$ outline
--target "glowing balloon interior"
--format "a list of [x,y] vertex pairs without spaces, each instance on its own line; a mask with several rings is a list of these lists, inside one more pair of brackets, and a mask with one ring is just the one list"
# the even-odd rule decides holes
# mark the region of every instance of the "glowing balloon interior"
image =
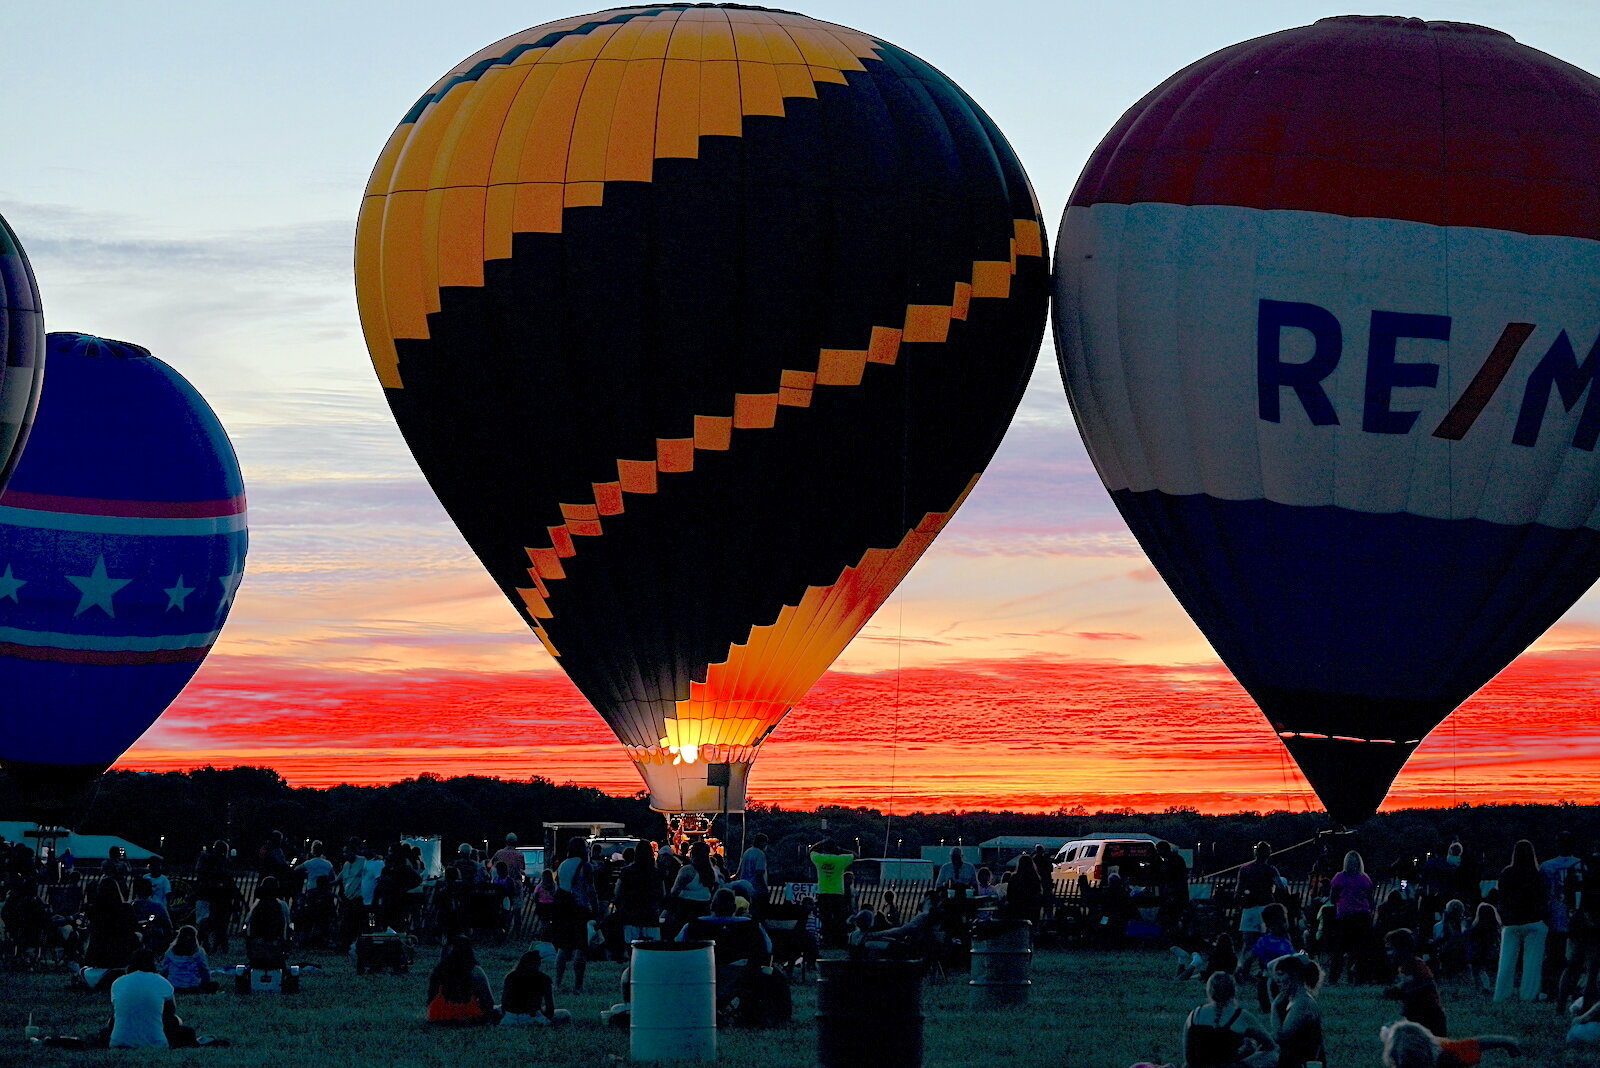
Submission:
[[138,346],[72,333],[48,335],[49,376],[27,450],[0,502],[0,693],[4,693],[0,761],[42,816],[67,817],[88,785],[148,728],[188,682],[219,635],[243,572],[247,541],[244,494],[239,469],[225,432],[206,402],[176,371]]
[[1057,250],[1056,334],[1063,377],[1098,472],[1153,564],[1279,733],[1336,820],[1354,824],[1374,811],[1419,740],[1558,619],[1600,574],[1600,382],[1600,80],[1491,29],[1397,18],[1348,16],[1228,47],[1178,73],[1129,110],[1091,157],[1063,219]]
[[662,811],[739,810],[757,748],[877,609],[947,521],[992,455],[1021,395],[1043,327],[1048,275],[1038,211],[1021,166],[989,118],[945,76],[893,45],[843,27],[761,8],[666,5],[624,9],[542,25],[497,43],[458,65],[417,102],[384,149],[366,193],[357,238],[357,289],[370,352],[400,427],[432,487],[512,604],[621,738]]

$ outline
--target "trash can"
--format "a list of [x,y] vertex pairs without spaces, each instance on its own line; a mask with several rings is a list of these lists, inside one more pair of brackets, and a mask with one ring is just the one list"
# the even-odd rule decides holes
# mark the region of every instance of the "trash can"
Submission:
[[822,960],[818,962],[817,1040],[818,1068],[858,1068],[867,1064],[879,1068],[920,1068],[923,1064],[922,961],[874,961]]
[[632,947],[630,979],[631,991],[630,1059],[639,1062],[714,1060],[717,1054],[714,944],[708,940],[680,942],[636,941]]
[[975,1009],[1026,1005],[1031,984],[1029,973],[1032,952],[1031,939],[1032,923],[1026,920],[1008,919],[976,924],[972,930],[972,978],[969,982],[972,1005]]

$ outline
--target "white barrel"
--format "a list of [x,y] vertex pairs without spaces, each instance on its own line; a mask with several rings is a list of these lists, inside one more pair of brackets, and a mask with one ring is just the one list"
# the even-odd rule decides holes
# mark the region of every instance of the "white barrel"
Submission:
[[632,948],[630,979],[631,993],[630,1059],[637,1062],[707,1061],[716,1060],[716,986],[714,948],[711,941],[635,941]]

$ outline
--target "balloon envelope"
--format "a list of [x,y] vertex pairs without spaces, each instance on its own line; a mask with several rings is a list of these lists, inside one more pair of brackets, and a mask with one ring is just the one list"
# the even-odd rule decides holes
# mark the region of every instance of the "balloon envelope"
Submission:
[[1596,437],[1600,430],[1600,184],[1600,82],[1588,74],[1482,26],[1345,16],[1225,48],[1173,76],[1127,112],[1089,160],[1063,219],[1057,248],[1056,333],[1063,378],[1097,470],[1153,564],[1279,733],[1334,817],[1351,824],[1373,812],[1418,741],[1553,623],[1600,574]]
[[802,16],[753,8],[671,5],[617,10],[543,25],[499,42],[458,65],[415,104],[384,150],[368,188],[357,237],[357,290],[371,357],[402,431],[430,483],[495,581],[630,751],[659,810],[739,810],[755,750],[876,610],[954,511],[992,454],[1018,402],[1042,333],[1048,279],[1037,209],[1022,168],[988,117],[945,76],[890,43]]
[[0,217],[0,490],[4,489],[20,457],[35,414],[42,381],[45,352],[44,327],[38,290],[27,256],[9,225]]
[[138,346],[72,333],[48,335],[49,374],[28,449],[0,503],[0,713],[0,762],[43,817],[67,817],[88,785],[148,728],[192,677],[220,632],[242,575],[246,551],[245,502],[239,469],[225,432],[206,402],[176,371]]

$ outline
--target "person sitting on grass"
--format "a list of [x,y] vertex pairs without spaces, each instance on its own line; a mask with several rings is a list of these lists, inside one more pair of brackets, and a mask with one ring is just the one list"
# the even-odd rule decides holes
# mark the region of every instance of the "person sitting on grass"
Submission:
[[503,980],[500,1026],[552,1026],[570,1024],[571,1018],[569,1011],[554,1008],[553,984],[549,976],[542,972],[542,958],[540,952],[532,951],[522,955],[515,969],[508,973]]
[[1497,1050],[1508,1051],[1513,1057],[1522,1055],[1520,1044],[1508,1036],[1486,1035],[1463,1039],[1449,1039],[1438,1037],[1420,1024],[1410,1021],[1398,1021],[1379,1030],[1383,1045],[1382,1063],[1385,1068],[1463,1068],[1480,1064],[1484,1053]]
[[156,897],[151,881],[145,875],[132,879],[132,899],[130,903],[134,914],[135,926],[144,945],[159,953],[171,943],[174,933],[173,925],[167,908]]
[[181,928],[160,962],[160,974],[170,982],[176,991],[186,992],[213,993],[219,987],[210,977],[207,954],[199,945],[197,927],[186,925]]
[[1278,1061],[1275,1040],[1236,999],[1236,983],[1231,973],[1218,971],[1210,976],[1206,984],[1207,1002],[1193,1010],[1186,1019],[1183,1036],[1186,1068],[1272,1068]]
[[1272,962],[1284,956],[1293,954],[1297,951],[1290,934],[1287,909],[1280,903],[1275,902],[1263,907],[1260,917],[1265,929],[1251,945],[1237,976],[1241,985],[1256,977],[1258,1002],[1262,1011],[1268,1011],[1270,1004],[1267,987],[1267,974]]
[[1269,975],[1272,994],[1272,1017],[1274,1036],[1279,1048],[1278,1068],[1306,1068],[1308,1063],[1325,1061],[1321,1007],[1315,995],[1321,976],[1320,967],[1308,957],[1300,953],[1277,958],[1270,967]]
[[141,946],[128,959],[125,973],[111,984],[112,1019],[101,1035],[110,1048],[179,1048],[197,1045],[194,1029],[185,1026],[177,1015],[172,984],[158,974],[154,950]]
[[1566,1035],[1568,1044],[1591,1047],[1600,1047],[1600,999],[1591,995],[1587,995],[1573,1003],[1573,1011],[1577,1013]]
[[426,1018],[429,1023],[456,1025],[485,1025],[497,1023],[499,1018],[487,977],[478,964],[470,942],[463,938],[454,938],[447,946],[439,963],[430,974],[427,998]]
[[256,902],[249,912],[245,925],[246,955],[250,968],[262,970],[281,970],[285,968],[292,935],[289,905],[282,898],[280,884],[274,875],[261,879],[256,891]]
[[1383,997],[1401,1002],[1401,1015],[1407,1020],[1420,1024],[1435,1035],[1445,1035],[1447,1031],[1446,1017],[1438,987],[1431,970],[1417,953],[1415,937],[1411,929],[1401,928],[1390,932],[1385,937],[1385,946],[1388,957],[1397,970],[1396,984],[1384,990]]

